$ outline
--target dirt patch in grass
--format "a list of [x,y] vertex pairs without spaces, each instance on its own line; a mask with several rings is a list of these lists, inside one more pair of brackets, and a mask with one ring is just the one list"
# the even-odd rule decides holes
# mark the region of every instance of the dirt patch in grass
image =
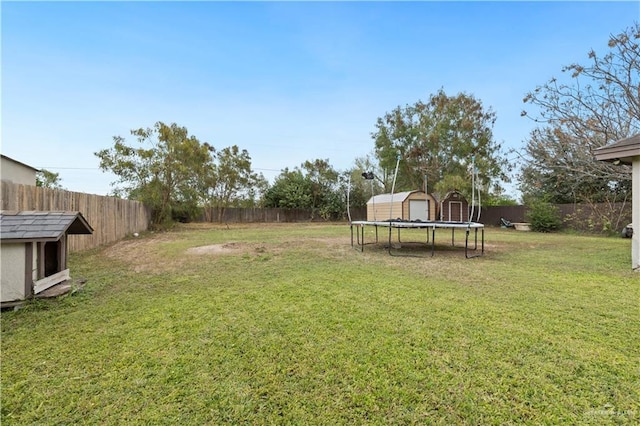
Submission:
[[161,233],[154,235],[148,235],[143,238],[129,239],[123,240],[105,248],[103,253],[105,257],[127,264],[136,272],[146,272],[153,271],[158,272],[174,270],[181,267],[199,257],[206,256],[239,255],[260,255],[267,252],[271,253],[283,251],[283,247],[260,243],[230,242],[185,248],[181,255],[168,256],[164,251],[164,247],[180,238],[180,233]]
[[105,248],[102,256],[130,265],[132,269],[136,272],[169,270],[175,267],[181,263],[181,259],[168,259],[161,256],[159,248],[163,243],[171,242],[176,240],[178,234],[169,232],[161,232],[163,233],[148,234],[143,237],[137,238],[125,239]]
[[112,245],[105,248],[103,252],[103,255],[109,258],[119,260],[128,260],[149,252],[153,250],[160,242],[167,242],[175,240],[175,234],[167,233],[149,234],[143,238],[124,239],[119,241]]
[[[395,254],[419,256],[426,259],[389,256],[386,248],[387,242],[385,236],[380,236],[378,244],[367,244],[362,253],[354,240],[354,247],[351,246],[351,238],[347,232],[342,236],[287,236],[263,242],[249,241],[230,241],[188,247],[166,251],[174,241],[182,246],[181,240],[188,240],[190,232],[209,230],[211,226],[206,227],[193,225],[184,232],[167,232],[146,234],[142,237],[125,239],[104,249],[105,257],[124,263],[136,272],[164,272],[186,267],[193,262],[200,262],[203,257],[236,256],[251,258],[269,259],[292,250],[305,252],[319,259],[341,259],[355,257],[360,257],[364,263],[380,263],[392,265],[401,264],[403,268],[416,269],[428,268],[432,274],[434,269],[446,270],[469,266],[464,258],[463,240],[456,236],[456,248],[449,247],[449,238],[441,237],[438,242],[434,258],[430,257],[431,249],[430,245],[408,241],[402,243],[402,248]],[[505,244],[493,242],[489,243],[485,242],[485,254],[490,256],[505,250]],[[373,242],[374,237],[367,235],[367,241]]]
[[246,244],[236,243],[227,243],[223,244],[218,244],[203,246],[189,248],[186,252],[189,254],[198,255],[212,255],[233,254],[242,252],[246,252],[248,248]]

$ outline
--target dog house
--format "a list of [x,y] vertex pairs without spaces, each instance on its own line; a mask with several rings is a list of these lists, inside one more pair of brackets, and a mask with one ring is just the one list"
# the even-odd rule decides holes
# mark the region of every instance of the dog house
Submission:
[[409,191],[392,194],[381,194],[371,197],[367,203],[367,221],[374,221],[397,220],[408,221],[431,221],[436,220],[436,212],[437,202],[433,196],[422,191]]
[[4,211],[0,213],[0,265],[2,272],[0,282],[0,298],[3,305],[29,298],[45,290],[70,278],[67,262],[68,253],[67,238],[69,234],[92,234],[93,230],[80,212],[28,211],[15,212]]
[[469,222],[469,206],[467,200],[459,191],[455,190],[447,193],[440,204],[440,220],[450,222]]

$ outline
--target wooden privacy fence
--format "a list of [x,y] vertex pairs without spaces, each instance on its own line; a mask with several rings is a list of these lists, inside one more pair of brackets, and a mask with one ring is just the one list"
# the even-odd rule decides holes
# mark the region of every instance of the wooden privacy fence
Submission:
[[299,222],[317,220],[321,220],[318,216],[314,217],[313,212],[307,209],[262,208],[205,208],[202,220],[206,222],[239,223],[267,223],[290,222]]
[[79,251],[95,247],[118,240],[130,234],[147,230],[151,220],[151,210],[140,202],[111,197],[60,190],[49,189],[28,185],[24,185],[1,181],[1,210],[31,211],[80,211],[94,230],[93,235],[70,235],[68,241],[70,251]]
[[[325,221],[318,213],[308,209],[282,208],[205,208],[201,220],[205,222],[240,223],[267,223],[292,222]],[[352,220],[361,220],[366,219],[366,207],[351,210]],[[344,215],[344,220],[346,220],[346,211]]]
[[[618,231],[631,222],[631,202],[626,203],[569,204],[555,204],[563,223],[563,227],[580,231],[597,233],[614,231]],[[526,222],[527,206],[520,205],[518,206],[492,206],[482,207],[480,222],[490,226],[500,226],[500,217],[512,222]]]

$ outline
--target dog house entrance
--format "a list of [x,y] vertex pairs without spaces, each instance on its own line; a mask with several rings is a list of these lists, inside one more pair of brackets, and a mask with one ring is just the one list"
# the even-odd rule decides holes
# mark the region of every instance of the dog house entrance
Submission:
[[46,242],[44,248],[44,276],[47,277],[61,271],[60,264],[60,241],[53,242]]

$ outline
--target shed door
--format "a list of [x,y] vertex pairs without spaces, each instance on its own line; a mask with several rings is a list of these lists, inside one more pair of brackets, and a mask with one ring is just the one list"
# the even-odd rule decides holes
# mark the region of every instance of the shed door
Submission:
[[428,206],[428,200],[409,200],[409,220],[420,220],[424,221],[428,220],[428,216],[427,212]]
[[450,201],[449,204],[449,213],[450,221],[462,221],[462,202],[458,201]]

